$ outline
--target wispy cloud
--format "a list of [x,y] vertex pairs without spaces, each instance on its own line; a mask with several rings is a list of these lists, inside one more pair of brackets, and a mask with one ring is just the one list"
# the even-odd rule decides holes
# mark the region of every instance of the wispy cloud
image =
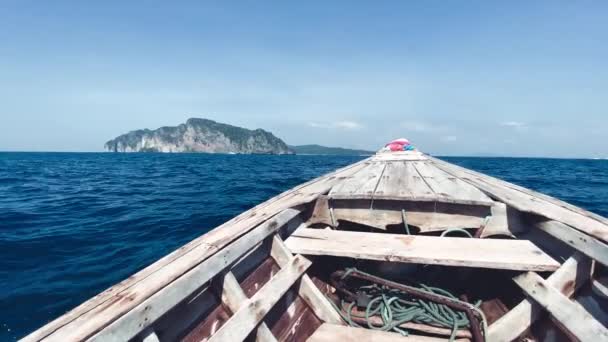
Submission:
[[517,121],[506,121],[500,123],[501,126],[510,127],[516,128],[527,127],[526,123]]
[[408,131],[417,132],[431,132],[446,131],[447,127],[423,121],[415,121],[407,120],[409,121],[402,122],[400,126],[404,129]]
[[363,128],[364,126],[358,122],[346,120],[345,121],[327,122],[309,122],[307,126],[315,128],[331,129],[354,130],[358,130]]
[[505,121],[503,122],[499,122],[500,126],[509,128],[514,130],[518,132],[522,132],[528,130],[529,127],[527,123],[518,121]]

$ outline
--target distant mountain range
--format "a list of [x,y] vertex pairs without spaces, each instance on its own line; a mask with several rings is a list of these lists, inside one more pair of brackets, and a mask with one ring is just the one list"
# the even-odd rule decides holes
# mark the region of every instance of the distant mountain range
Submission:
[[289,148],[297,154],[323,155],[371,155],[376,153],[372,151],[353,149],[349,149],[337,147],[327,147],[314,144],[309,145],[289,146]]
[[316,145],[289,146],[282,140],[271,133],[262,129],[251,130],[206,119],[198,118],[192,118],[177,126],[162,127],[155,130],[143,129],[129,132],[106,142],[104,146],[105,150],[111,152],[165,152],[169,153],[188,152],[215,153],[264,154],[295,154],[338,155],[370,155],[375,152]]

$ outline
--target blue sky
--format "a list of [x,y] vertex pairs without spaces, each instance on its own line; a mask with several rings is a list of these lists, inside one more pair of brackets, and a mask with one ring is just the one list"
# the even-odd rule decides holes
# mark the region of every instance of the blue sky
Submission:
[[426,152],[448,155],[482,155],[582,157],[608,157],[608,2],[472,1],[299,1],[190,2],[180,1],[86,2],[1,0],[0,6],[0,150],[59,151],[101,151],[105,141],[130,130],[180,124],[190,117],[204,117],[240,126],[270,130],[290,144],[314,143],[376,150],[390,139],[405,136]]

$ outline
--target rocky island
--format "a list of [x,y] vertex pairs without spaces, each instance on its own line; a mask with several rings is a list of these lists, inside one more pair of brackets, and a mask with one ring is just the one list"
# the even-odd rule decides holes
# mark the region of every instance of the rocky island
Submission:
[[119,136],[105,143],[105,150],[112,152],[188,152],[221,153],[266,154],[293,154],[285,142],[271,133],[262,129],[251,130],[200,118],[190,118],[186,123],[171,127],[162,127],[155,130],[146,129],[133,131]]

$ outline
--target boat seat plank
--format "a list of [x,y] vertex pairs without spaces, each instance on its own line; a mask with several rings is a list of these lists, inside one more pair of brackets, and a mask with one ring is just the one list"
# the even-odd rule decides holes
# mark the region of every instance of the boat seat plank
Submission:
[[286,241],[287,247],[294,253],[309,255],[324,255],[396,262],[453,266],[518,270],[553,271],[559,268],[560,264],[529,241],[522,240],[476,239],[449,237],[411,236],[396,234],[386,234],[299,228]]
[[567,332],[582,341],[608,341],[608,331],[602,324],[597,321],[580,305],[570,300],[537,274],[533,272],[527,272],[514,278],[515,283],[523,289],[526,294],[548,311],[559,324],[561,328],[564,328]]
[[301,277],[312,263],[304,257],[298,255],[291,260],[289,264],[282,268],[276,275],[248,300],[237,311],[215,334],[210,337],[209,342],[216,341],[241,341],[245,339],[262,320],[265,316],[289,289]]
[[[346,341],[369,342],[435,342],[446,341],[445,339],[432,337],[414,335],[404,336],[394,332],[390,332],[345,326],[336,325],[324,323],[307,339],[307,342],[329,342]],[[458,339],[459,342],[470,341],[467,339]]]
[[431,163],[426,162],[412,162],[407,164],[411,164],[437,196],[448,202],[453,202],[484,205],[491,205],[495,202],[477,188],[438,168]]
[[[541,317],[542,309],[540,305],[534,301],[527,298],[523,300],[512,309],[488,327],[488,340],[498,342],[509,342],[514,340],[526,331],[535,322]],[[578,289],[588,282],[592,274],[591,270],[592,264],[591,260],[580,253],[576,253],[566,260],[558,270],[549,276],[546,282],[551,286],[559,290],[563,294],[568,297],[572,297]]]

